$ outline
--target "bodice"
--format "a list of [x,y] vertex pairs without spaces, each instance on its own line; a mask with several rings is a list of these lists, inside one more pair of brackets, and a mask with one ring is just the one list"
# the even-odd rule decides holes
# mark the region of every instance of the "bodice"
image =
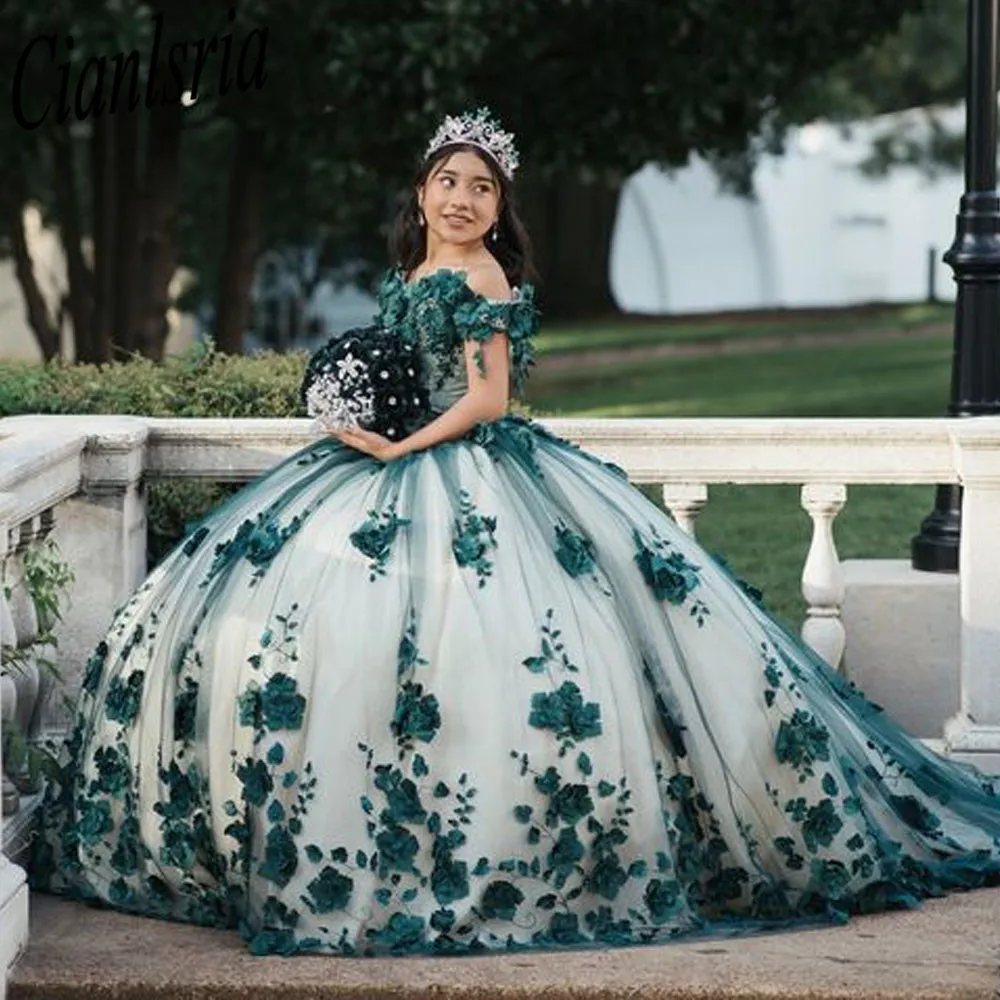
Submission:
[[[472,290],[461,271],[440,269],[407,285],[402,269],[394,268],[383,277],[379,290],[377,323],[396,334],[405,342],[418,347],[427,376],[431,410],[436,413],[444,412],[468,391],[468,378],[463,356],[463,343],[469,339],[481,344],[499,330],[509,337],[512,379],[515,391],[522,389],[533,360],[532,341],[538,326],[533,286],[525,284],[515,289],[512,300],[502,301],[489,299]],[[477,350],[477,361],[481,364],[481,355]]]

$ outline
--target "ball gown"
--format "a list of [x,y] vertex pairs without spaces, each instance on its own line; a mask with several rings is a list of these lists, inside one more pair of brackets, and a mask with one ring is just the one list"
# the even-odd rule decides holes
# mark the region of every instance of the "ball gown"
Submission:
[[[30,874],[36,888],[139,914],[239,930],[253,953],[411,954],[640,944],[846,919],[853,913],[916,905],[924,897],[996,882],[1000,876],[1000,781],[931,753],[767,613],[753,593],[611,466],[523,417],[508,415],[448,442],[385,464],[324,436],[278,463],[194,527],[121,608],[87,664],[74,725],[62,751],[62,776],[48,791]],[[381,282],[378,321],[423,352],[434,413],[445,410],[468,389],[462,344],[507,332],[514,376],[524,380],[538,320],[530,284],[503,303],[475,294],[458,271],[437,271],[409,285],[395,268]]]

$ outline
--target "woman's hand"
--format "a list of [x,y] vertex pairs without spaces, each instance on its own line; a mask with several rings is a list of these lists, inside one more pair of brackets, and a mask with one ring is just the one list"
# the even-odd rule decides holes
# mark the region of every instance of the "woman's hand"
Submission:
[[330,432],[336,439],[349,447],[367,454],[383,462],[387,462],[402,456],[402,452],[397,444],[374,432],[358,428],[351,429],[341,429]]

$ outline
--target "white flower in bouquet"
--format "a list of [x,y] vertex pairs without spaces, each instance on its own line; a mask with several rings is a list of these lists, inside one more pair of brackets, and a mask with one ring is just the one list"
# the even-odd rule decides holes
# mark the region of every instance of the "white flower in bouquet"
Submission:
[[355,385],[361,378],[366,368],[362,361],[349,356],[338,362],[336,367],[343,376],[339,378],[330,371],[325,371],[316,378],[310,386],[306,395],[307,413],[314,418],[313,431],[320,432],[363,427],[374,419],[374,398],[370,390],[366,392]]
[[348,384],[358,382],[363,380],[368,370],[368,368],[360,358],[356,358],[353,354],[347,353],[345,357],[336,361],[338,378],[343,382]]

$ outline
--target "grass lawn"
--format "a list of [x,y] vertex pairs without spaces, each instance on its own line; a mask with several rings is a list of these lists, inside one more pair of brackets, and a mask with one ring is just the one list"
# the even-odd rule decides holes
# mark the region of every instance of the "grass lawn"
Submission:
[[705,343],[763,337],[791,332],[834,333],[857,330],[912,329],[951,322],[953,311],[949,305],[916,303],[911,305],[869,307],[847,310],[830,310],[807,313],[769,313],[758,316],[747,314],[724,317],[688,317],[676,319],[657,317],[630,317],[626,320],[547,325],[543,322],[536,344],[540,353],[551,356],[590,350],[627,349],[663,343]]
[[[947,404],[952,344],[951,335],[915,332],[908,337],[891,341],[791,348],[750,354],[650,359],[549,372],[535,372],[526,400],[537,416],[705,417],[710,416],[941,416]],[[763,589],[766,602],[784,622],[798,629],[806,610],[800,594],[800,578],[811,535],[811,522],[799,503],[799,486],[710,486],[710,502],[698,521],[698,538],[709,552],[723,554],[738,574]],[[909,542],[933,504],[933,487],[849,486],[847,504],[835,523],[835,540],[841,557],[909,558]],[[655,500],[656,487],[645,490]]]

